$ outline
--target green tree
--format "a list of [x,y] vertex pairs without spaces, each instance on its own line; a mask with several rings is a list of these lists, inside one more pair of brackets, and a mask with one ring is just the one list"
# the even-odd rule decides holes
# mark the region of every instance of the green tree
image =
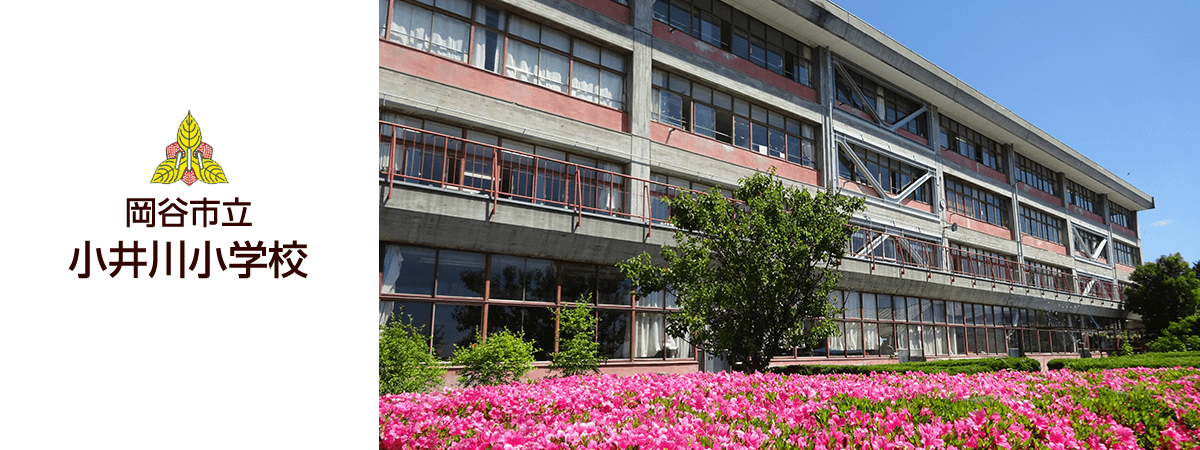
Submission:
[[461,347],[455,344],[455,353],[451,363],[464,366],[459,373],[459,383],[467,387],[505,384],[515,382],[533,369],[534,354],[538,351],[531,342],[525,341],[523,332],[513,333],[507,329],[496,333],[490,333],[483,342]]
[[668,316],[667,329],[674,336],[687,336],[697,347],[724,358],[747,371],[763,371],[777,349],[814,344],[836,332],[833,307],[828,300],[828,293],[835,288],[841,274],[836,270],[854,229],[846,226],[853,213],[863,208],[863,199],[829,192],[811,192],[786,186],[772,173],[743,177],[730,202],[716,190],[704,195],[682,195],[667,201],[672,212],[671,223],[676,226],[675,244],[662,247],[663,266],[655,266],[646,252],[618,265],[641,295],[668,288],[676,294],[679,311]]
[[1170,323],[1166,328],[1162,330],[1161,335],[1148,344],[1147,349],[1152,352],[1192,351],[1200,350],[1200,315],[1191,315]]
[[575,308],[563,308],[559,310],[560,320],[559,351],[552,354],[552,359],[549,367],[551,371],[559,371],[562,376],[566,377],[599,373],[599,365],[606,359],[599,355],[599,344],[596,340],[596,329],[598,322],[598,318],[589,306],[591,302],[591,293],[581,299]]
[[1197,309],[1200,305],[1200,280],[1179,253],[1167,256],[1160,256],[1154,263],[1147,263],[1137,266],[1130,279],[1134,284],[1125,291],[1127,296],[1126,308],[1131,311],[1140,315],[1147,332],[1152,335],[1157,335],[1173,321],[1197,313]]
[[423,392],[441,386],[446,371],[432,352],[425,334],[412,325],[404,323],[397,318],[398,313],[393,313],[388,325],[380,326],[379,341],[379,394],[384,395],[405,392]]

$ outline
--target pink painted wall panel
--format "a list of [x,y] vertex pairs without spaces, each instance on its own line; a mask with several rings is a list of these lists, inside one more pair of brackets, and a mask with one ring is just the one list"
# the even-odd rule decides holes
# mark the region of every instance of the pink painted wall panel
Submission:
[[[482,94],[617,131],[628,132],[627,114],[615,109],[582,100],[560,92],[523,82],[465,64],[453,61],[387,41],[380,40],[380,66],[461,88]],[[443,105],[452,108],[469,111],[474,105]]]
[[942,153],[943,157],[959,164],[969,169],[987,176],[1003,183],[1007,183],[1007,179],[1006,175],[987,166],[967,158],[955,152],[942,147]]
[[1017,184],[1019,191],[1033,197],[1039,198],[1058,206],[1062,206],[1062,199],[1053,195],[1032,187],[1022,182],[1017,182]]
[[726,144],[704,136],[695,134],[656,122],[651,122],[651,138],[656,142],[662,143],[745,167],[765,172],[773,165],[776,169],[776,174],[782,178],[820,187],[820,173],[814,169],[794,164],[787,161]]
[[625,24],[630,24],[630,9],[611,0],[571,0],[575,3],[597,12]]
[[816,90],[790,80],[765,68],[756,65],[747,60],[702,41],[680,31],[671,32],[671,28],[667,25],[654,20],[653,25],[654,35],[659,38],[692,52],[706,57],[723,65],[727,66],[773,86],[780,88],[816,103],[817,99]]
[[1007,228],[995,225],[991,223],[974,219],[960,214],[947,211],[947,222],[957,224],[961,227],[988,234],[997,237],[1010,240],[1014,238],[1011,230]]
[[1060,244],[1047,241],[1027,235],[1022,235],[1022,243],[1034,247],[1065,255],[1067,255],[1066,247]]

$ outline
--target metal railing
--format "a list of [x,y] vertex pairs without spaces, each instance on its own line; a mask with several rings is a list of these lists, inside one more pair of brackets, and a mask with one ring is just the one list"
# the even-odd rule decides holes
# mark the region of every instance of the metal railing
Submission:
[[[639,221],[646,225],[648,237],[655,226],[669,227],[670,209],[663,200],[685,194],[700,194],[693,190],[578,164],[526,153],[388,122],[380,121],[380,178],[386,180],[389,200],[397,182],[434,186],[479,194],[491,200],[494,215],[499,198],[562,208],[577,213],[576,226],[581,226],[583,212]],[[982,280],[1119,302],[1123,301],[1123,288],[1115,283],[1043,268],[907,237],[857,227],[845,252],[848,258],[898,264],[902,274],[910,268],[971,278],[974,283]]]
[[928,272],[931,277],[933,272],[948,273],[953,277],[967,277],[977,284],[980,280],[993,283],[1004,283],[1012,286],[1120,302],[1124,301],[1123,287],[1113,282],[1020,263],[1006,259],[869,229],[856,227],[846,251],[846,257],[869,261],[873,264],[877,262],[884,262],[900,265],[902,275],[909,269]]

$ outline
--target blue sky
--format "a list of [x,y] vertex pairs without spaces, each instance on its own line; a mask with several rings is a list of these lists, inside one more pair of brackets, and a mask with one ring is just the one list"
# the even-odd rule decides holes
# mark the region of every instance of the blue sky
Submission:
[[1100,1],[918,1],[840,0],[835,3],[1155,198],[1156,208],[1138,213],[1144,262],[1176,251],[1192,263],[1200,258],[1200,203],[1195,200],[1200,187],[1200,156],[1200,30],[1194,22],[1200,15],[1200,2],[1186,1],[1143,3]]

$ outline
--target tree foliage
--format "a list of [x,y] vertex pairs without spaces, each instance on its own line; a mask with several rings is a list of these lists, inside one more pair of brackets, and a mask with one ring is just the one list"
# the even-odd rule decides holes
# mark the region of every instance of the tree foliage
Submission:
[[593,374],[599,373],[599,364],[605,360],[599,354],[599,344],[596,340],[596,329],[598,322],[598,318],[589,306],[591,299],[590,294],[580,299],[576,307],[559,309],[560,318],[559,351],[552,354],[552,359],[549,367],[551,371],[559,371],[563,377]]
[[491,333],[481,342],[462,347],[457,346],[451,363],[464,366],[459,373],[459,383],[467,387],[505,384],[515,382],[533,369],[534,354],[538,351],[531,342],[525,341],[523,332],[512,333],[508,330],[503,330],[497,333]]
[[432,352],[428,341],[423,333],[415,327],[396,318],[397,313],[393,313],[393,317],[387,326],[380,326],[379,343],[379,394],[384,395],[405,392],[425,392],[441,385],[446,371]]
[[674,246],[663,246],[661,253],[665,266],[655,266],[646,252],[619,265],[641,295],[668,288],[676,294],[679,311],[668,316],[667,329],[674,336],[687,336],[697,347],[724,358],[748,371],[763,371],[779,348],[812,345],[837,331],[832,318],[835,310],[828,300],[828,293],[835,288],[841,274],[836,270],[853,230],[846,226],[851,215],[863,208],[863,199],[826,192],[811,193],[802,189],[786,187],[772,174],[759,173],[743,179],[733,194],[734,202],[722,197],[717,190],[701,195],[682,195],[667,201],[672,213],[671,223],[677,227]]
[[1147,347],[1150,352],[1172,352],[1200,350],[1200,315],[1191,315],[1170,323],[1162,332],[1160,336],[1149,343]]
[[1184,317],[1195,314],[1200,306],[1200,281],[1186,261],[1178,254],[1159,257],[1155,262],[1143,264],[1136,268],[1130,279],[1134,284],[1125,291],[1127,296],[1127,309],[1140,315],[1148,333],[1156,336],[1172,322]]

